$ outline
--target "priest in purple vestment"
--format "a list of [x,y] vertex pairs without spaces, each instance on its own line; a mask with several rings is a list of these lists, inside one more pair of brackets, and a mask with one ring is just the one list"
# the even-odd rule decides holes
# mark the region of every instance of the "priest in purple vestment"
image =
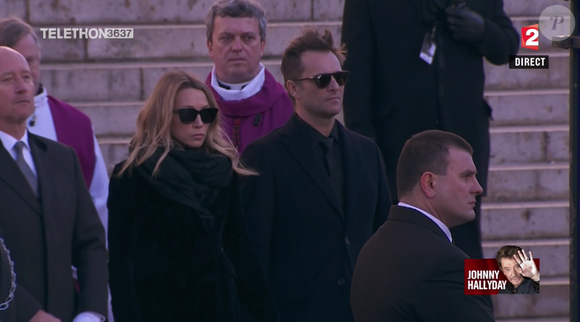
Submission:
[[220,108],[224,129],[241,154],[245,147],[258,138],[285,124],[293,113],[293,105],[287,93],[281,84],[277,83],[273,76],[260,62],[264,51],[266,32],[266,15],[262,6],[253,0],[218,0],[210,9],[206,17],[207,37],[207,44],[210,55],[214,62],[214,67],[205,82],[211,89]]
[[[26,58],[33,77],[35,96],[35,110],[28,120],[28,130],[32,133],[72,147],[75,151],[80,162],[84,179],[100,219],[106,231],[108,222],[108,211],[107,206],[109,177],[101,151],[93,131],[93,126],[88,116],[74,107],[47,94],[47,89],[40,82],[40,47],[38,39],[32,27],[14,16],[0,20],[0,46],[11,47]],[[113,322],[111,313],[110,315],[108,322]],[[94,321],[81,319],[80,321]]]

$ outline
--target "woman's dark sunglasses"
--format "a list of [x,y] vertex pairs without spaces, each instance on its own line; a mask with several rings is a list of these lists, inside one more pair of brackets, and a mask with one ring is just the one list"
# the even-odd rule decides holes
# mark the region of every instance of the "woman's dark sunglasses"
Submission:
[[313,76],[308,78],[304,78],[295,80],[296,81],[309,80],[313,80],[316,86],[321,89],[328,87],[331,81],[331,77],[335,77],[334,78],[339,86],[342,86],[346,84],[348,76],[348,71],[342,71],[334,73],[326,74],[321,74]]
[[182,108],[184,109],[173,110],[173,113],[178,113],[180,120],[183,124],[190,124],[196,121],[198,115],[200,115],[202,123],[212,123],[216,118],[218,112],[218,108],[207,108],[200,111],[193,108]]

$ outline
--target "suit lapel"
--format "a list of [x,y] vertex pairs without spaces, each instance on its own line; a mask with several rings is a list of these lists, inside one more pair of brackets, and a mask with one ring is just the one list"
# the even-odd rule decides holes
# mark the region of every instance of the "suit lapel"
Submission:
[[41,206],[32,189],[29,185],[26,179],[12,157],[4,147],[0,140],[0,180],[4,181],[39,215],[41,215]]
[[343,211],[338,198],[334,192],[331,182],[322,164],[317,158],[316,152],[310,144],[307,136],[299,126],[297,118],[294,114],[281,130],[283,137],[283,142],[291,154],[315,183],[341,217],[343,216]]
[[348,228],[350,222],[355,215],[355,205],[357,204],[358,192],[361,180],[361,176],[360,173],[363,166],[363,158],[370,157],[370,156],[364,154],[359,144],[355,143],[352,134],[347,132],[348,130],[339,122],[335,122],[338,127],[339,134],[343,161],[343,171],[345,187],[344,188],[344,195],[346,223]]

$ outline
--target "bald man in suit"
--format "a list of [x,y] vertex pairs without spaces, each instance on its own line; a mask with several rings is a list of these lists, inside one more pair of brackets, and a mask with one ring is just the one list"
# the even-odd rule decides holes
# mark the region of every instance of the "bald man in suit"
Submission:
[[[17,273],[19,293],[16,304],[17,321],[72,321],[77,322],[104,321],[107,313],[107,255],[104,230],[85,184],[79,162],[73,149],[59,143],[29,133],[26,128],[26,121],[34,111],[33,82],[28,64],[22,55],[7,47],[0,47],[0,202],[3,206],[0,216],[0,226],[3,230],[5,243],[9,249]],[[71,272],[72,264],[78,271],[80,293],[76,291]]]

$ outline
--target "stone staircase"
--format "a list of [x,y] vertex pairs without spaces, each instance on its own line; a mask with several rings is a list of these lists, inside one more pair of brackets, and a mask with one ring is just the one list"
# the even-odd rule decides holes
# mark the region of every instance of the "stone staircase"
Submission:
[[[569,169],[568,104],[569,59],[567,51],[551,48],[547,40],[541,36],[539,51],[550,55],[550,70],[510,70],[505,66],[486,65],[486,97],[493,109],[491,160],[488,191],[483,205],[482,226],[485,256],[492,259],[500,247],[507,244],[515,244],[533,252],[535,258],[541,258],[542,286],[539,296],[494,296],[495,313],[498,321],[526,321],[559,322],[569,320]],[[160,77],[166,70],[183,69],[205,78],[212,66],[207,53],[203,19],[213,0],[177,0],[170,3],[163,0],[138,1],[134,0],[116,1],[67,0],[53,1],[31,0],[0,0],[0,12],[20,16],[36,27],[133,27],[135,36],[133,40],[79,39],[62,40],[50,39],[41,40],[43,57],[42,82],[51,94],[78,107],[92,118],[103,154],[109,168],[126,157],[128,140],[135,130],[136,115]],[[268,12],[269,21],[264,64],[280,82],[280,55],[289,41],[306,25],[330,28],[338,41],[344,0],[259,0]],[[504,0],[505,8],[519,32],[521,26],[537,23],[540,14],[548,5],[559,4],[567,6],[567,2],[559,0]],[[521,53],[532,53],[522,48]]]

